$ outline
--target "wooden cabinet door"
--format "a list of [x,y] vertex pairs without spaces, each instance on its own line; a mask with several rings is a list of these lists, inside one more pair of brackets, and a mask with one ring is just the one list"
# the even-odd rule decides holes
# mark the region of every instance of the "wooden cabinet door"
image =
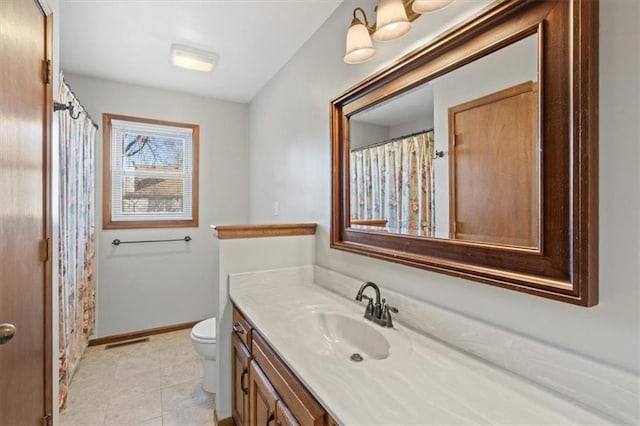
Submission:
[[253,350],[252,354],[262,370],[269,379],[283,403],[287,408],[295,417],[299,423],[305,426],[325,426],[325,410],[315,399],[304,386],[271,349],[266,342],[258,333],[254,333],[252,346]]
[[339,426],[339,424],[334,419],[329,416],[328,415],[327,425],[330,426]]
[[276,404],[276,426],[299,426],[299,424],[293,415],[289,410],[285,404],[279,399]]
[[237,335],[232,335],[232,370],[233,384],[232,407],[232,415],[236,426],[243,426],[248,424],[249,398],[249,363],[251,359],[251,355],[248,350]]
[[278,398],[277,394],[265,375],[254,359],[250,362],[249,383],[249,425],[254,426],[265,426],[274,424],[276,404]]

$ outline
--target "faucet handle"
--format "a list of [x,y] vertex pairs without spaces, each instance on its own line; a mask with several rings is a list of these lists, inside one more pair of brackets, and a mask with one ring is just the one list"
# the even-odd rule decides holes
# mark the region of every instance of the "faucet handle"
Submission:
[[386,310],[390,311],[394,313],[398,313],[400,311],[395,307],[391,306],[386,303],[386,299],[384,297],[382,300],[382,305],[384,310]]
[[368,319],[372,319],[374,311],[373,298],[370,297],[362,294],[362,298],[367,300],[368,302],[366,307],[364,316]]
[[382,304],[383,308],[379,323],[381,326],[392,328],[393,324],[392,318],[390,312],[397,313],[399,312],[397,308],[389,305],[386,303],[386,299],[382,299]]

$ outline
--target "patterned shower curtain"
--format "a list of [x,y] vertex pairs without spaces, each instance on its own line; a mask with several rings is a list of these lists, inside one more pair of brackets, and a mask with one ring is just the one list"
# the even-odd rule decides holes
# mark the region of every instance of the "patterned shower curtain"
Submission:
[[[59,123],[60,202],[59,219],[59,275],[58,279],[59,293],[59,407],[63,406],[66,400],[68,387],[74,372],[88,343],[88,337],[93,333],[95,318],[94,258],[95,254],[95,139],[96,129],[90,118],[85,114],[80,114],[79,118],[73,119],[68,111],[58,112]],[[71,102],[74,107],[74,114],[83,109],[61,75],[59,99],[61,103]]]
[[351,151],[350,158],[351,218],[363,220],[372,219],[387,219],[387,227],[390,231],[429,236],[434,232],[435,221],[434,208],[434,173],[433,169],[434,147],[434,135],[432,130],[375,146]]

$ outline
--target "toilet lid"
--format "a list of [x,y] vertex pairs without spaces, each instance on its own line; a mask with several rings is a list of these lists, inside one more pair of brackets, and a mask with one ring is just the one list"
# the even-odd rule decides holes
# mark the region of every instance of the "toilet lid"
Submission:
[[198,337],[196,338],[216,341],[216,317],[204,320],[198,323],[193,327],[192,332],[193,336]]

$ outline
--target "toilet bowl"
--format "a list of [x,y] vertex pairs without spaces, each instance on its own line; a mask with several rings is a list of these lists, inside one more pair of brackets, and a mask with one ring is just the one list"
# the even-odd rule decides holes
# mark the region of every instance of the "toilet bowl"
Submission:
[[206,392],[215,393],[216,389],[217,364],[216,357],[216,317],[201,321],[192,328],[191,335],[192,346],[202,359],[204,372],[202,387]]

